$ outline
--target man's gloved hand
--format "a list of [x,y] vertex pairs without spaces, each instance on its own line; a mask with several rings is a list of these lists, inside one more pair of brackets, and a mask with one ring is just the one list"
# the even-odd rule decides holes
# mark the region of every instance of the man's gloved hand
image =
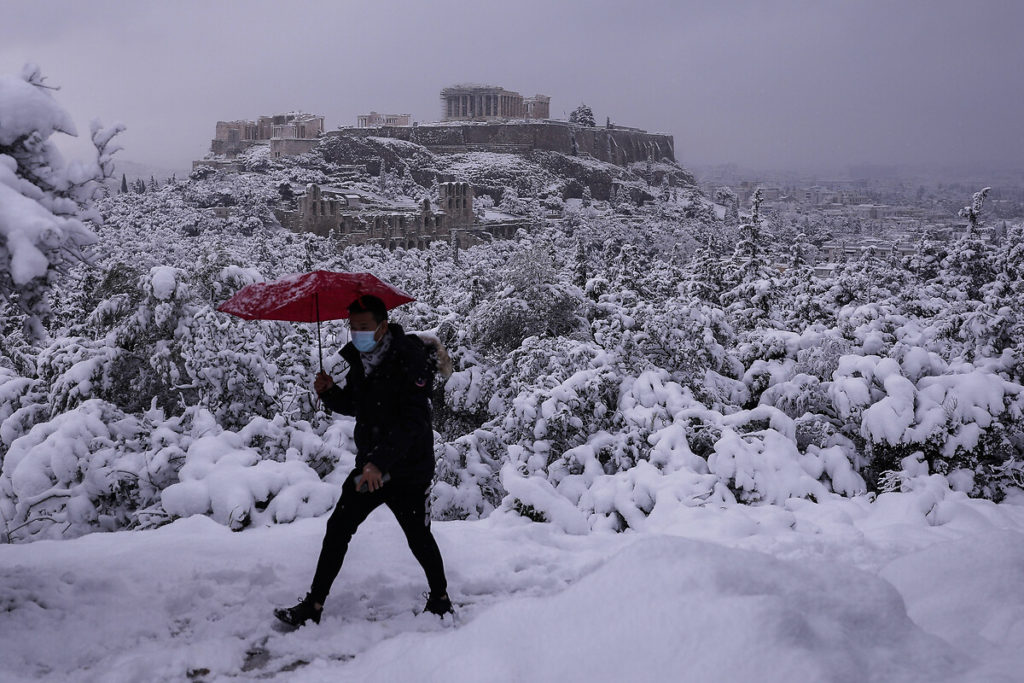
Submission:
[[314,390],[319,394],[333,386],[334,386],[334,381],[330,376],[323,372],[319,372],[316,376],[314,383]]

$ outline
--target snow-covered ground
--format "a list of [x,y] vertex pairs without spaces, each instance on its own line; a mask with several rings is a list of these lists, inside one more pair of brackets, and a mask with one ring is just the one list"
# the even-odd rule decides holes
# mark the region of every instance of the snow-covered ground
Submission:
[[274,629],[272,607],[293,603],[308,588],[326,517],[236,532],[199,515],[147,532],[96,533],[72,540],[0,546],[0,679],[127,681],[180,679],[219,680],[279,677],[287,680],[506,681],[1019,681],[1024,667],[1024,507],[965,498],[935,477],[917,480],[913,492],[817,503],[793,499],[784,506],[680,506],[637,532],[570,535],[501,511],[484,520],[434,523],[459,615],[457,628],[416,612],[422,607],[423,577],[390,513],[382,508],[371,516],[355,537],[321,623],[289,633]]

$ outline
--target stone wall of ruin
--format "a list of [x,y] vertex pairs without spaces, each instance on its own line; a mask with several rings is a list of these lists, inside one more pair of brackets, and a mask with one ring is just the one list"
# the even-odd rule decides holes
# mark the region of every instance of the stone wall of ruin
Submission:
[[291,156],[304,154],[313,150],[319,142],[319,138],[297,139],[299,138],[274,138],[270,140],[270,152],[272,157]]

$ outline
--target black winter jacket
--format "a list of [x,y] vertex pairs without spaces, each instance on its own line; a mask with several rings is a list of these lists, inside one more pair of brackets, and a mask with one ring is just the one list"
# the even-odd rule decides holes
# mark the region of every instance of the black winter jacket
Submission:
[[416,335],[406,334],[400,325],[389,323],[389,332],[392,336],[391,344],[380,364],[366,376],[358,351],[350,341],[342,348],[341,354],[350,367],[344,386],[334,385],[319,394],[324,404],[329,410],[356,417],[354,438],[357,448],[356,466],[359,470],[369,461],[394,479],[428,481],[434,476],[435,464],[433,446],[432,413],[430,401],[436,363],[428,353],[424,342]]

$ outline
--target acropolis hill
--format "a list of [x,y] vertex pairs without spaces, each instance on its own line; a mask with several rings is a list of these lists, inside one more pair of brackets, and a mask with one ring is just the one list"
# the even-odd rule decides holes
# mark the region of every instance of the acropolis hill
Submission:
[[[494,239],[512,239],[520,230],[531,231],[567,201],[604,201],[638,207],[658,197],[678,196],[677,191],[695,188],[693,177],[676,163],[673,136],[616,125],[609,120],[602,126],[548,119],[551,98],[539,94],[529,97],[499,87],[464,85],[442,89],[441,121],[425,124],[412,123],[408,114],[370,112],[357,116],[357,125],[324,132],[323,115],[294,112],[245,121],[219,122],[211,156],[194,164],[200,174],[261,171],[296,164],[332,174],[313,182],[285,181],[276,188],[282,197],[272,208],[279,224],[293,231],[328,236],[345,245],[376,244],[389,248],[425,248],[435,241],[449,242],[459,248]],[[231,207],[218,207],[218,216],[230,217]]]
[[[434,123],[405,125],[373,124],[390,121],[409,122],[409,116],[361,115],[355,127],[344,127],[324,133],[323,116],[300,113],[261,117],[255,121],[217,122],[217,136],[211,144],[211,152],[226,162],[253,145],[269,145],[272,158],[308,153],[324,137],[345,137],[352,138],[385,137],[414,143],[440,154],[473,152],[526,153],[538,150],[593,158],[620,166],[647,161],[675,161],[674,136],[613,124],[610,120],[604,126],[587,126],[549,118],[550,97],[538,94],[529,98],[497,86],[457,85],[441,90],[442,120]],[[208,158],[193,165],[217,165]]]

